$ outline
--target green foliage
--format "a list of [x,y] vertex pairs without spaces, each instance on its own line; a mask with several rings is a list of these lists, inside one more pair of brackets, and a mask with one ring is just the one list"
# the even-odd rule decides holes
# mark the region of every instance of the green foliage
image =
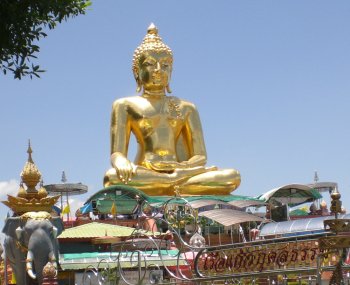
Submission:
[[58,23],[80,14],[85,14],[86,8],[92,4],[89,0],[0,0],[0,68],[5,75],[9,72],[13,73],[15,78],[20,79],[24,76],[29,75],[31,79],[33,76],[40,77],[38,73],[45,72],[39,66],[32,63],[32,60],[37,58],[36,54],[40,51],[40,47],[34,43],[47,36],[43,29],[54,29]]
[[120,279],[119,273],[119,269],[117,268],[109,268],[107,269],[106,269],[101,272],[102,278],[106,285],[107,284],[114,285],[114,284],[118,284]]

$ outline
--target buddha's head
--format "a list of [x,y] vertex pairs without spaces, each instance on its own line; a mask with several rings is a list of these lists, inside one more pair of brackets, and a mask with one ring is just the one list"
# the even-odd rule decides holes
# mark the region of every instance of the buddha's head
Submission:
[[133,58],[133,71],[137,85],[137,92],[141,92],[142,87],[145,93],[153,94],[161,93],[165,94],[165,90],[170,93],[169,83],[170,81],[172,69],[173,57],[171,49],[163,43],[162,39],[158,36],[158,31],[154,24],[151,24],[147,30],[147,34],[139,47],[135,50]]

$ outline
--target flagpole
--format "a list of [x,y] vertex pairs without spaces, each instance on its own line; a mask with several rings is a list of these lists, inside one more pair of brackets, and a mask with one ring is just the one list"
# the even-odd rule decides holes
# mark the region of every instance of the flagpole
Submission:
[[116,208],[115,202],[114,200],[111,208],[110,211],[111,215],[112,213],[113,219],[114,220],[116,220],[117,209]]
[[[69,203],[68,192],[66,192],[66,199],[68,207],[69,207]],[[69,224],[69,212],[68,210],[67,217],[67,221]]]

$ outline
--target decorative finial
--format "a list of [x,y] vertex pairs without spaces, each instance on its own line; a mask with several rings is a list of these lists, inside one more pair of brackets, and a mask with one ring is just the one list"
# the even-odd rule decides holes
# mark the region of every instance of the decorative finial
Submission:
[[33,152],[31,147],[30,138],[28,141],[28,147],[27,151],[28,155],[28,162],[34,163],[32,159],[32,152]]
[[20,187],[17,194],[17,197],[25,198],[26,196],[26,192],[23,186],[23,182],[21,182],[20,185]]
[[66,183],[67,181],[66,175],[64,170],[63,172],[62,170],[62,176],[61,181],[62,183]]
[[27,192],[36,192],[38,191],[34,188],[39,182],[41,178],[41,174],[37,167],[33,161],[32,156],[32,151],[33,153],[31,146],[30,141],[29,141],[27,153],[28,153],[28,160],[25,165],[22,172],[21,171],[21,176],[23,183],[28,187]]
[[330,208],[331,212],[335,214],[335,215],[336,220],[338,218],[338,214],[342,212],[341,211],[342,202],[340,201],[341,195],[338,190],[337,187],[335,187],[331,194],[332,201],[331,202],[331,206]]
[[318,174],[317,171],[317,169],[314,174],[314,183],[316,184],[319,180]]
[[38,191],[38,196],[41,198],[45,198],[48,194],[45,188],[44,189],[44,184],[43,179],[41,179],[40,184],[40,189]]
[[157,35],[158,34],[158,30],[156,26],[155,27],[154,23],[151,23],[147,30],[148,35],[149,34],[153,34]]

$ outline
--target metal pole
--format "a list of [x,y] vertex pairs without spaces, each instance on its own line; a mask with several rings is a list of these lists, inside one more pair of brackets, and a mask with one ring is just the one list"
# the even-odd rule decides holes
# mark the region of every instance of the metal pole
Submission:
[[[66,193],[66,201],[68,208],[69,206],[69,199],[68,190]],[[67,214],[67,221],[69,225],[69,211]]]
[[63,193],[61,192],[60,191],[61,197],[60,195],[61,207],[61,212],[63,209],[63,196],[62,198]]
[[208,240],[209,246],[211,245],[210,234],[210,226],[207,226],[208,232],[207,231],[208,236]]
[[141,275],[141,254],[139,250],[138,252],[138,281],[140,282],[138,282],[140,285]]
[[[241,241],[241,237],[240,233],[239,228],[237,228],[238,236],[238,240],[239,244]],[[239,224],[239,226],[240,226],[240,225]]]
[[252,238],[250,232],[251,234],[251,225],[249,220],[248,227],[248,240],[251,241],[252,241]]
[[8,278],[7,265],[7,261],[6,252],[4,249],[4,278],[5,284],[8,284]]
[[321,257],[323,257],[323,254],[319,254],[318,256],[317,254],[317,260],[316,258],[317,264],[317,268],[316,277],[317,283],[315,284],[320,285],[321,283]]

